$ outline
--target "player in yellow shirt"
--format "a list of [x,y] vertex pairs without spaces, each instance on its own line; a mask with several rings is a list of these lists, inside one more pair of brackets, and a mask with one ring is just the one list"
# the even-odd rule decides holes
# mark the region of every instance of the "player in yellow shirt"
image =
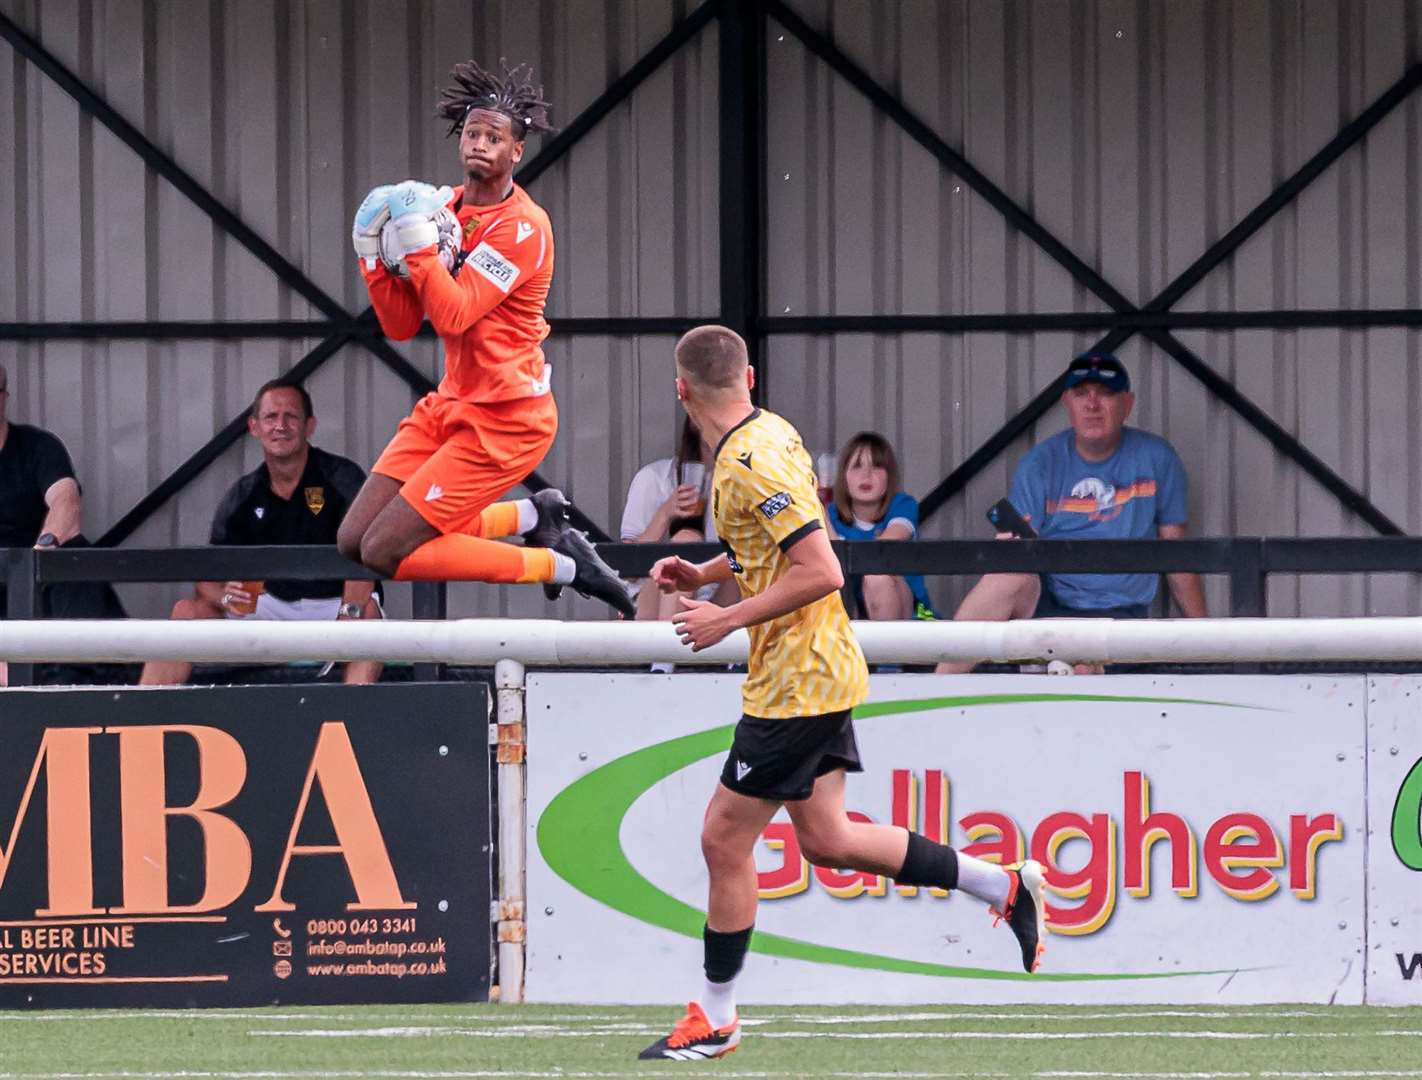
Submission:
[[959,889],[990,904],[1018,938],[1025,970],[1035,971],[1043,948],[1042,866],[1034,860],[1006,868],[961,854],[900,827],[850,821],[844,809],[845,774],[862,770],[850,713],[868,695],[868,670],[839,595],[843,574],[828,537],[811,460],[792,424],[750,402],[754,376],[742,338],[723,326],[701,326],[685,334],[676,346],[677,395],[705,439],[716,444],[712,513],[726,555],[698,565],[676,557],[659,560],[651,577],[664,592],[691,590],[735,577],[743,599],[727,608],[686,598],[673,621],[683,642],[699,652],[742,627],[750,633],[750,661],[743,689],[743,715],[704,820],[701,842],[710,877],[703,990],[671,1033],[642,1051],[641,1059],[701,1060],[729,1054],[741,1041],[734,985],[750,943],[758,897],[754,844],[781,805],[786,805],[805,857],[815,865],[883,874],[902,884]]

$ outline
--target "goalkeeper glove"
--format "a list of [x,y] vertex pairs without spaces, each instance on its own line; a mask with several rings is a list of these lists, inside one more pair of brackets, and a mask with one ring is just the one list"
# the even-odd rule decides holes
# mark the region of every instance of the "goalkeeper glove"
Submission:
[[371,190],[357,209],[352,226],[352,239],[355,252],[364,263],[366,269],[373,270],[377,264],[379,253],[379,238],[384,225],[390,216],[388,204],[389,197],[395,190],[394,185],[381,185]]
[[453,191],[449,186],[436,187],[427,183],[413,180],[407,180],[396,186],[388,192],[387,203],[390,216],[396,219],[408,214],[419,214],[430,216],[448,203],[453,196]]
[[448,186],[437,188],[419,181],[407,181],[395,188],[388,198],[388,209],[395,226],[400,258],[402,259],[410,253],[439,243],[438,228],[434,220],[436,214],[445,207],[454,194]]

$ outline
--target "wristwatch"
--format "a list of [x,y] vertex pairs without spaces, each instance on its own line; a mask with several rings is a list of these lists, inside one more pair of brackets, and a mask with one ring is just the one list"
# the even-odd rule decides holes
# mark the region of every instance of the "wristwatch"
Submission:
[[338,610],[338,616],[350,619],[360,619],[363,613],[363,609],[361,605],[353,602],[348,602],[342,604]]

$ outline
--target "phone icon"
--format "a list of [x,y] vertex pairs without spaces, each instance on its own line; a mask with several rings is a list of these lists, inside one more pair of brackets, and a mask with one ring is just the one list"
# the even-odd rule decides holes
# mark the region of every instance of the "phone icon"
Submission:
[[285,929],[282,924],[281,919],[278,917],[273,919],[272,925],[275,933],[282,938],[290,938],[291,932]]

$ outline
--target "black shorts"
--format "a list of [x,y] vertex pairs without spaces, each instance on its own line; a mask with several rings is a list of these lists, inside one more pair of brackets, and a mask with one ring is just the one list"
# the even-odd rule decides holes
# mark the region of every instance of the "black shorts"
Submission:
[[805,800],[810,797],[817,777],[839,769],[854,772],[863,771],[849,709],[810,717],[769,719],[743,715],[736,727],[732,746],[721,775],[721,783],[733,792],[750,797],[780,802]]

